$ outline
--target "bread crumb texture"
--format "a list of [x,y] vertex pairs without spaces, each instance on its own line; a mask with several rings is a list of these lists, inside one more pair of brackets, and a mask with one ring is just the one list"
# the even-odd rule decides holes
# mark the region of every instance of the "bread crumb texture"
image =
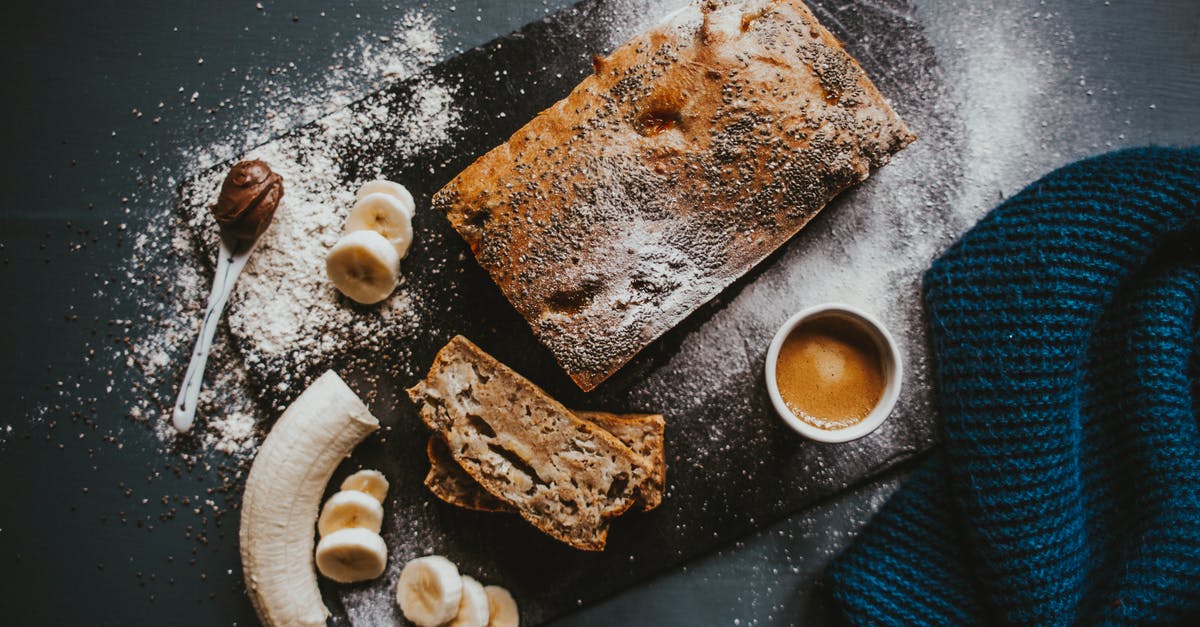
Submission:
[[454,460],[487,492],[514,507],[521,516],[542,531],[574,547],[594,551],[605,548],[609,520],[625,512],[637,502],[637,490],[651,472],[637,454],[603,429],[578,417],[528,381],[459,335],[439,352],[427,378],[409,390],[410,397],[419,405],[421,419],[444,439]]

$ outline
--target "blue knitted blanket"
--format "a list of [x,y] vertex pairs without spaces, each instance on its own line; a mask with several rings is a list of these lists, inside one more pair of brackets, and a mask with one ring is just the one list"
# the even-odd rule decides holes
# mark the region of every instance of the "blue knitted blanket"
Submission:
[[1189,621],[1200,611],[1200,219],[1200,150],[1149,149],[1125,150],[1075,163],[1053,172],[1000,205],[935,262],[925,276],[924,291],[935,359],[937,395],[944,441],[938,453],[923,463],[829,571],[833,594],[850,622],[865,624],[1117,624]]

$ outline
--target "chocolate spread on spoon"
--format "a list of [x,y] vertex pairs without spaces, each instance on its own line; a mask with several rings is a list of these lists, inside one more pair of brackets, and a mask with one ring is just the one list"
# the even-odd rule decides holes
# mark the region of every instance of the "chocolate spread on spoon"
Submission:
[[224,231],[239,239],[256,240],[268,227],[283,195],[283,178],[278,174],[273,172],[266,162],[259,160],[248,160],[235,164],[223,182],[217,202],[211,208],[213,215]]

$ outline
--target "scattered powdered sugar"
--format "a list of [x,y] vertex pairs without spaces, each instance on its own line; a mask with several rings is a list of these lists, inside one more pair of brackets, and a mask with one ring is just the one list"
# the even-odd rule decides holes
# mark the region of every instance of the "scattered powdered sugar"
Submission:
[[[379,160],[361,163],[357,182],[347,186],[341,155],[359,145],[392,146],[407,158],[442,142],[460,121],[454,102],[456,86],[417,77],[412,101],[398,102],[379,96],[352,107],[348,106],[391,81],[411,79],[444,55],[434,18],[416,10],[403,15],[391,36],[360,40],[335,60],[334,69],[316,85],[268,81],[277,96],[263,126],[184,150],[199,160],[203,173],[182,187],[181,211],[162,216],[135,237],[132,265],[126,274],[131,288],[162,291],[144,304],[140,332],[130,339],[126,365],[139,372],[141,394],[129,411],[131,418],[150,422],[160,439],[189,459],[208,449],[247,462],[261,439],[260,425],[280,408],[262,406],[262,385],[271,385],[281,396],[293,396],[306,383],[310,371],[340,356],[374,347],[416,328],[411,292],[403,284],[383,304],[362,308],[340,295],[325,276],[324,255],[339,237],[358,184],[379,174]],[[263,159],[285,178],[285,198],[235,286],[209,362],[199,404],[195,441],[184,447],[169,424],[170,395],[194,343],[207,298],[210,273],[194,259],[215,257],[217,228],[208,211],[227,169],[219,164],[242,157]],[[268,381],[252,373],[258,366],[300,378]],[[305,131],[247,149],[269,137],[312,121]],[[382,123],[390,119],[400,122],[390,127]]]
[[[460,120],[454,103],[455,87],[427,78],[418,78],[411,99],[401,103],[388,91],[319,119],[314,125],[249,151],[240,158],[262,159],[284,178],[285,194],[271,226],[264,234],[235,287],[228,308],[228,325],[249,368],[266,372],[264,378],[281,392],[306,384],[313,371],[331,366],[336,359],[372,354],[419,330],[420,321],[413,307],[414,294],[403,284],[386,301],[369,307],[358,306],[340,294],[325,276],[325,256],[340,237],[358,185],[379,174],[386,156],[381,147],[407,159],[444,142]],[[216,234],[216,227],[207,209],[226,169],[220,166],[184,186],[183,209],[189,217],[184,226],[200,234]],[[358,171],[366,174],[356,178],[343,170],[341,156],[355,150]]]
[[459,115],[454,106],[455,92],[447,86],[437,83],[426,83],[414,93],[413,114],[402,121],[402,135],[408,139],[396,147],[404,158],[416,157],[417,151],[444,142],[448,130],[459,123]]
[[230,455],[235,455],[249,452],[255,450],[258,444],[257,429],[257,417],[251,413],[238,411],[210,419],[210,428],[204,435],[204,443],[206,448],[211,448]]
[[377,43],[362,39],[359,40],[357,64],[360,72],[377,81],[381,78],[386,79],[401,79],[413,76],[443,58],[443,37],[430,16],[420,11],[405,13],[395,25],[393,35],[380,37]]
[[200,170],[236,158],[248,149],[265,143],[298,127],[339,111],[390,83],[415,76],[445,57],[444,36],[438,29],[436,19],[426,12],[418,10],[404,13],[394,24],[391,34],[377,38],[359,35],[351,45],[331,58],[327,71],[310,76],[294,76],[289,67],[273,68],[267,78],[244,76],[245,81],[272,97],[251,100],[246,103],[245,126],[237,133],[187,149]]

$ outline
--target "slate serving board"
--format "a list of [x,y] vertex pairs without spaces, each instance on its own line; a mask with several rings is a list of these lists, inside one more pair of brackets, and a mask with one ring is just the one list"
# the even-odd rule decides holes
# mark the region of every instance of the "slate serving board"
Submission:
[[[393,584],[404,561],[430,552],[446,555],[477,580],[507,586],[519,600],[526,625],[545,622],[726,543],[923,451],[935,442],[916,268],[959,228],[938,215],[952,191],[937,182],[956,176],[955,121],[940,104],[946,93],[935,59],[907,2],[891,0],[865,4],[812,3],[818,18],[842,40],[922,139],[864,184],[842,195],[790,243],[655,343],[594,392],[584,395],[565,375],[481,269],[445,219],[428,211],[429,197],[471,161],[504,140],[538,112],[565,95],[591,68],[591,58],[640,27],[621,16],[664,14],[680,3],[586,1],[428,70],[429,76],[395,83],[350,108],[392,107],[392,115],[367,117],[381,125],[401,124],[413,89],[430,78],[458,85],[455,102],[463,120],[448,141],[417,157],[405,157],[392,146],[360,141],[340,154],[347,183],[379,174],[407,185],[418,201],[417,240],[403,268],[410,286],[417,286],[426,333],[404,339],[404,350],[352,355],[317,364],[258,363],[248,366],[268,408],[281,407],[303,388],[278,393],[276,383],[299,366],[305,379],[335,367],[360,391],[370,386],[372,408],[387,428],[359,448],[330,485],[358,466],[381,468],[393,482],[384,532],[391,552],[388,572],[376,582],[350,587],[326,586],[326,598],[343,602],[337,620],[366,625],[401,621],[393,601]],[[661,412],[667,417],[668,492],[664,504],[654,512],[629,514],[614,524],[604,554],[582,553],[558,544],[513,516],[462,511],[440,502],[424,489],[426,431],[402,391],[424,373],[439,347],[460,332],[573,408]],[[889,421],[875,433],[854,443],[827,446],[800,439],[773,414],[762,381],[763,358],[774,329],[793,311],[829,299],[858,302],[882,317],[902,343],[908,375],[901,401]],[[828,267],[849,269],[842,280],[830,280]],[[224,165],[197,179],[207,186]],[[197,243],[207,246],[211,233],[197,233]],[[317,135],[312,126],[291,133]]]

